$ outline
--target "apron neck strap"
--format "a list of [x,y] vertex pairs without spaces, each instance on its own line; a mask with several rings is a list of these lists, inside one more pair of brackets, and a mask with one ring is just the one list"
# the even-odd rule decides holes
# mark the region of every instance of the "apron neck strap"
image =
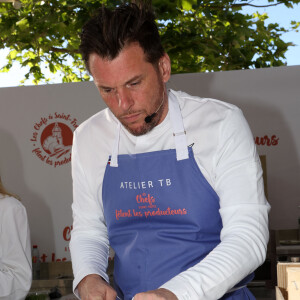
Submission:
[[121,128],[121,124],[118,120],[118,125],[116,131],[116,135],[112,151],[110,166],[113,167],[118,167],[118,156],[119,146],[120,134]]
[[189,157],[187,144],[186,133],[184,128],[183,121],[179,104],[177,97],[170,90],[168,98],[169,100],[169,105],[170,119],[172,124],[174,140],[175,140],[176,154],[177,160],[181,160],[188,159]]
[[[183,121],[180,108],[177,97],[173,93],[172,91],[169,91],[168,97],[169,111],[171,123],[172,124],[174,140],[175,140],[176,156],[177,160],[181,160],[188,159],[189,157],[186,137],[186,133],[184,129]],[[118,167],[118,157],[119,145],[121,126],[121,124],[118,120],[118,125],[116,131],[116,135],[112,151],[110,166],[113,167]]]

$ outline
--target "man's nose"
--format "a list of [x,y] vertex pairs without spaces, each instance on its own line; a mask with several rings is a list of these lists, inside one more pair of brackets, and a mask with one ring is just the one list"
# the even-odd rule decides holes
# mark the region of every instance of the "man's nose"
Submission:
[[118,102],[119,107],[126,111],[130,109],[133,106],[134,102],[134,101],[130,93],[130,92],[125,89],[119,89],[116,94]]

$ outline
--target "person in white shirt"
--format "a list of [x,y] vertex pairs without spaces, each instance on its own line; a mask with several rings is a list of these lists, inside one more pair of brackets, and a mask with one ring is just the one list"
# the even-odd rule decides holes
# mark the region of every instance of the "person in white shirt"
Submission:
[[[74,277],[74,293],[83,300],[112,300],[117,299],[151,300],[166,299],[237,300],[256,299],[247,288],[247,283],[252,280],[254,270],[264,262],[268,239],[268,216],[269,206],[264,195],[261,165],[250,129],[241,111],[233,105],[216,100],[190,96],[184,92],[167,91],[166,85],[171,73],[171,65],[169,57],[162,48],[152,9],[145,5],[125,4],[113,9],[103,8],[83,27],[80,50],[87,68],[107,107],[86,121],[75,131],[72,152],[73,202],[73,228],[70,245]],[[109,286],[106,272],[109,246],[115,251],[114,266],[114,287]]]
[[12,194],[6,191],[0,179],[0,300],[21,300],[25,299],[31,286],[32,278],[31,244],[30,239],[30,234],[26,210],[20,201]]

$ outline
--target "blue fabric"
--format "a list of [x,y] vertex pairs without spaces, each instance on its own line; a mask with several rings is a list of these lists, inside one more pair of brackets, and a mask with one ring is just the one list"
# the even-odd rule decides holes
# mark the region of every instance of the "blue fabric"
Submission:
[[[118,167],[112,167],[108,164],[105,172],[103,184],[103,199],[104,213],[107,225],[110,244],[115,251],[115,262],[114,279],[119,297],[126,300],[131,299],[136,293],[156,289],[176,275],[201,261],[206,255],[220,243],[220,232],[222,228],[222,222],[219,212],[219,198],[202,174],[195,161],[192,148],[189,148],[189,159],[176,161],[176,149],[131,155],[118,155]],[[244,297],[239,299],[253,299]]]
[[254,300],[256,299],[252,293],[251,293],[247,287],[245,287],[230,293],[225,294],[222,298],[218,299],[220,300]]

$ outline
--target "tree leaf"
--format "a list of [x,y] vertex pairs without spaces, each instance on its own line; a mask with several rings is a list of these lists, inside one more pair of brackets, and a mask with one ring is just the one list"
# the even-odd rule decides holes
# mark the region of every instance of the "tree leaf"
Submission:
[[[291,28],[280,27],[277,23],[265,25],[269,16],[264,12],[266,8],[257,9],[257,13],[252,15],[242,14],[242,6],[251,4],[251,0],[151,0],[156,14],[162,43],[172,62],[172,73],[199,72],[244,69],[285,65],[285,54],[288,48],[294,45],[290,42],[284,42],[281,37],[283,33],[290,31],[297,31],[300,25],[299,20],[292,21]],[[22,9],[16,11],[10,3],[0,3],[0,48],[9,48],[10,52],[8,56],[6,65],[2,68],[2,72],[8,72],[14,63],[20,63],[22,67],[28,68],[29,72],[25,76],[25,80],[33,79],[35,84],[49,82],[49,78],[44,77],[42,66],[46,65],[51,73],[58,74],[63,82],[91,80],[85,68],[78,50],[80,42],[79,36],[83,25],[95,12],[103,4],[113,7],[120,4],[121,0],[73,0],[39,1],[23,0]],[[269,4],[284,5],[288,7],[298,4],[300,0],[268,0]]]
[[28,28],[29,27],[29,23],[27,19],[25,18],[21,19],[20,21],[16,22],[16,25],[21,29],[23,30]]

